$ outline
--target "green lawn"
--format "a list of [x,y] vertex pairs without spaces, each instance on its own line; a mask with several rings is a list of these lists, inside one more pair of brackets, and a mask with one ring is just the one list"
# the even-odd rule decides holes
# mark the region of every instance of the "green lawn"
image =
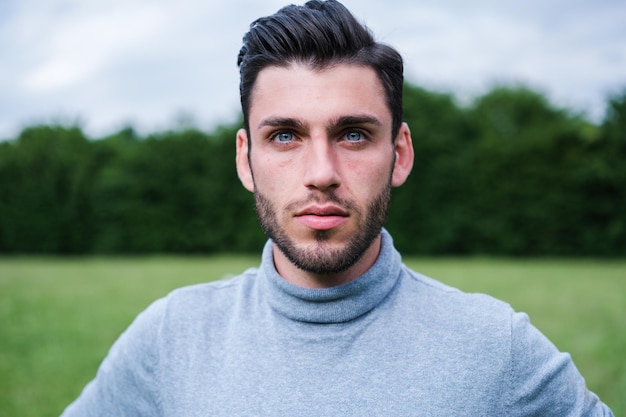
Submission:
[[[53,258],[0,258],[0,417],[57,416],[92,377],[111,344],[132,319],[153,300],[182,285],[212,280],[239,272],[258,263],[258,257],[206,257],[94,258],[61,259]],[[612,407],[616,416],[626,416],[626,261],[562,260],[529,260],[418,258],[404,260],[412,268],[464,290],[488,293],[511,303],[515,309],[527,312],[533,321],[561,350],[570,352],[591,389]]]

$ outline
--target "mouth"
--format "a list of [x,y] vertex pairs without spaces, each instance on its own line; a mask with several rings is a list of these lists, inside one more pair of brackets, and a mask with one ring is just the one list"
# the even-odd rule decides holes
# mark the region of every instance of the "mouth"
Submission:
[[296,220],[308,227],[317,230],[327,230],[335,228],[341,225],[347,221],[349,217],[349,213],[345,210],[339,207],[331,205],[324,206],[310,206],[298,211],[295,215]]

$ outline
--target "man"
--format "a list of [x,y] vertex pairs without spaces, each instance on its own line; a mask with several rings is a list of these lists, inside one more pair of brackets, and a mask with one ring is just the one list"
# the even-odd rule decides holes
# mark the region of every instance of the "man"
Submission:
[[527,316],[513,312],[508,305],[484,295],[465,294],[405,268],[384,226],[392,186],[402,185],[412,169],[413,153],[409,128],[402,121],[402,60],[393,48],[374,42],[370,34],[339,2],[311,0],[304,6],[289,6],[252,24],[239,55],[244,128],[238,132],[236,166],[243,185],[254,194],[260,223],[269,237],[259,269],[249,270],[234,279],[177,290],[144,311],[114,345],[95,378],[65,412],[66,416],[116,415],[151,416],[608,416],[613,413],[589,391],[568,355],[560,353],[528,321]]

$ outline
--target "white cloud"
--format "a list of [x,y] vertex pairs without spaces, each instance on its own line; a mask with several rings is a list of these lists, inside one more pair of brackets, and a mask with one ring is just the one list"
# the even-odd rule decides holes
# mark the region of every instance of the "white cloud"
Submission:
[[78,85],[98,75],[104,76],[108,65],[116,60],[129,59],[134,52],[139,51],[155,39],[155,34],[165,26],[167,17],[163,11],[148,3],[132,3],[122,9],[97,8],[83,7],[79,2],[70,11],[57,16],[54,20],[44,21],[33,34],[37,39],[35,43],[33,38],[26,41],[30,45],[37,43],[38,53],[38,60],[29,71],[24,74],[23,85],[28,92],[36,94],[40,92],[44,93]]

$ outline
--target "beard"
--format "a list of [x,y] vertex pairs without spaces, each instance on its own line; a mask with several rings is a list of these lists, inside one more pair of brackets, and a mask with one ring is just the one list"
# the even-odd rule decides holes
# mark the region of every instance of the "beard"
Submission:
[[357,218],[357,230],[342,247],[333,247],[330,243],[334,232],[330,230],[313,230],[314,244],[306,246],[299,246],[281,225],[279,220],[279,212],[268,198],[258,191],[254,192],[257,215],[262,228],[282,252],[296,267],[309,273],[322,274],[331,274],[343,272],[355,264],[372,244],[379,234],[386,220],[390,203],[391,189],[391,178],[379,194],[367,205],[365,214],[353,201],[338,198],[332,191],[327,193],[311,195],[307,200],[290,203],[285,208],[281,209],[280,213],[292,213],[295,207],[301,207],[312,202],[319,203],[332,202],[347,210]]

